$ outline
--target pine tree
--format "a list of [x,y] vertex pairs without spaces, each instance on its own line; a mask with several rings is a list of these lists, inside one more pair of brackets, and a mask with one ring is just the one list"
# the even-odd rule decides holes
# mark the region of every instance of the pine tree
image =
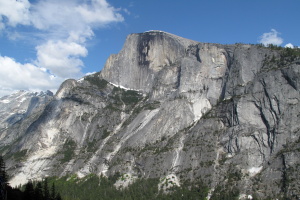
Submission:
[[24,194],[24,200],[34,200],[34,187],[32,182],[30,181],[26,184]]
[[48,185],[48,180],[49,179],[45,178],[43,186],[44,186],[43,189],[43,195],[45,200],[50,200],[50,195]]
[[41,182],[38,182],[35,188],[34,193],[34,199],[37,200],[43,200],[43,191]]
[[56,196],[55,200],[62,200],[62,199],[59,193],[56,195]]
[[8,178],[5,167],[5,163],[2,156],[0,156],[0,200],[5,199],[6,199],[7,193],[7,189],[6,191],[8,184]]
[[55,200],[56,194],[55,186],[53,182],[51,189],[51,193],[50,194],[51,200]]
[[8,176],[6,172],[6,170],[5,163],[2,156],[0,156],[0,175],[1,181],[5,183],[6,185],[8,182]]

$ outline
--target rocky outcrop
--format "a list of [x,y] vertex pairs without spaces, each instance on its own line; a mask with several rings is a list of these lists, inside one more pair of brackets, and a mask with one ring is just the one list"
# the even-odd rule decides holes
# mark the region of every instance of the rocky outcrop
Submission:
[[187,47],[192,44],[196,44],[196,42],[192,41],[167,33],[159,31],[152,31],[139,34],[130,34],[127,38],[123,48],[118,55],[110,55],[101,74],[104,79],[119,85],[136,90],[140,90],[146,92],[150,92],[152,87],[153,82],[158,72],[162,70],[164,67],[173,65],[179,62],[184,55]]
[[[11,143],[14,140],[20,136],[17,133],[16,129],[23,126],[27,127],[29,125],[25,122],[30,118],[34,118],[40,111],[44,109],[45,105],[52,100],[54,94],[50,91],[42,92],[39,93],[35,92],[35,93],[24,91],[19,91],[11,95],[2,97],[0,100],[0,132],[1,136],[0,143],[4,146]],[[29,123],[33,123],[29,119]]]
[[1,151],[12,160],[8,164],[10,172],[14,174],[11,183],[16,184],[46,176],[76,174],[81,177],[94,173],[109,176],[119,172],[130,177],[131,182],[138,177],[167,177],[171,185],[179,185],[187,179],[196,181],[200,179],[210,187],[212,197],[223,191],[219,189],[240,191],[240,198],[245,198],[250,195],[260,198],[299,198],[299,147],[300,143],[299,94],[299,51],[281,48],[275,49],[254,45],[246,45],[242,44],[228,45],[201,43],[189,40],[162,31],[151,31],[145,33],[129,35],[121,52],[110,57],[102,71],[79,80],[67,80],[58,91],[54,98],[40,113],[37,118],[28,119],[28,126],[18,129],[18,136],[9,148],[2,147]]

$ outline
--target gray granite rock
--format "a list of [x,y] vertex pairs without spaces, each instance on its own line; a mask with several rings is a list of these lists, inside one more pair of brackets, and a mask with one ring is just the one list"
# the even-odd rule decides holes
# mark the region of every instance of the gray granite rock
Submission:
[[[239,188],[241,200],[249,195],[261,198],[299,198],[299,153],[300,137],[299,74],[300,62],[294,57],[284,54],[285,49],[275,49],[254,45],[246,45],[242,44],[228,45],[201,43],[193,41],[160,31],[150,31],[145,33],[129,35],[122,50],[117,54],[110,57],[102,71],[79,80],[68,80],[63,84],[54,97],[34,118],[27,118],[26,124],[19,128],[13,125],[7,129],[6,134],[18,129],[17,137],[7,146],[2,145],[1,150],[10,160],[7,166],[12,177],[11,184],[15,185],[31,179],[38,179],[46,176],[76,174],[81,177],[94,173],[110,176],[116,173],[127,174],[133,180],[137,177],[169,177],[178,186],[186,179],[193,180],[202,179],[210,188],[211,194],[220,186],[231,189]],[[22,155],[21,159],[13,155]],[[9,141],[2,138],[0,142]]]

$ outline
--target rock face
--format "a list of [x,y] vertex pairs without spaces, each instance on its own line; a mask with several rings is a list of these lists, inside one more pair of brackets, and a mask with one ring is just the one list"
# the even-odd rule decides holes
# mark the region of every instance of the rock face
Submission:
[[[23,128],[27,128],[28,124],[25,123],[30,118],[34,117],[37,113],[44,109],[45,105],[51,101],[53,97],[53,92],[49,91],[37,93],[33,93],[25,91],[19,91],[9,96],[5,96],[0,99],[0,128],[1,136],[0,142],[2,146],[9,144],[13,141],[20,136],[17,129],[21,126],[26,126]],[[33,122],[29,120],[29,124]],[[12,132],[13,129],[16,132]]]
[[159,31],[150,31],[145,33],[129,35],[121,52],[110,57],[102,71],[79,80],[68,80],[64,82],[52,100],[34,117],[26,119],[26,126],[12,125],[6,129],[6,134],[18,129],[14,140],[6,140],[1,136],[2,152],[8,161],[9,172],[13,174],[11,184],[15,185],[31,179],[38,179],[46,176],[76,174],[81,177],[93,173],[110,176],[116,173],[127,174],[131,182],[138,177],[168,177],[173,184],[180,185],[185,179],[194,180],[200,179],[210,187],[212,196],[222,192],[222,188],[227,191],[236,190],[240,191],[240,198],[245,198],[250,195],[262,198],[299,198],[300,131],[299,104],[300,55],[298,50],[268,48],[256,45],[245,45],[241,44],[227,45],[200,43]]
[[193,44],[198,44],[194,41],[191,41],[174,35],[163,33],[165,32],[154,31],[156,32],[148,32],[140,34],[132,34],[127,37],[124,47],[119,54],[110,56],[107,61],[105,66],[101,74],[104,79],[119,85],[136,90],[141,90],[146,92],[150,92],[155,78],[158,73],[167,66],[173,65],[179,62],[185,55],[186,48]]

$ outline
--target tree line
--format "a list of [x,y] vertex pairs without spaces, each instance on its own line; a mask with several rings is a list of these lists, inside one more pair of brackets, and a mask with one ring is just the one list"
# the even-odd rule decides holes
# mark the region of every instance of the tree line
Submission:
[[[180,187],[175,185],[164,192],[158,188],[160,182],[160,178],[149,178],[145,179],[141,178],[137,180],[126,188],[116,188],[115,183],[122,176],[119,172],[110,177],[98,176],[94,174],[91,174],[83,178],[78,178],[76,175],[60,177],[49,177],[41,181],[29,181],[24,185],[17,188],[12,188],[8,183],[8,177],[5,168],[5,164],[2,157],[0,155],[0,200],[82,200],[122,200],[127,199],[138,200],[153,200],[155,199],[166,200],[170,199],[175,200],[189,199],[206,200],[208,195],[209,189],[207,185],[201,181],[201,179],[191,182],[187,180],[182,182]],[[228,199],[232,200],[237,199],[240,191],[227,188],[225,190],[220,187],[211,195],[211,200],[223,200]],[[172,184],[170,181],[163,184]]]
[[8,176],[6,170],[5,163],[2,156],[0,156],[0,200],[62,200],[60,193],[56,192],[56,188],[54,183],[53,182],[51,188],[49,188],[48,180],[47,178],[42,181],[36,182],[29,181],[29,182],[22,187],[18,188],[13,188],[9,185],[8,180]]

